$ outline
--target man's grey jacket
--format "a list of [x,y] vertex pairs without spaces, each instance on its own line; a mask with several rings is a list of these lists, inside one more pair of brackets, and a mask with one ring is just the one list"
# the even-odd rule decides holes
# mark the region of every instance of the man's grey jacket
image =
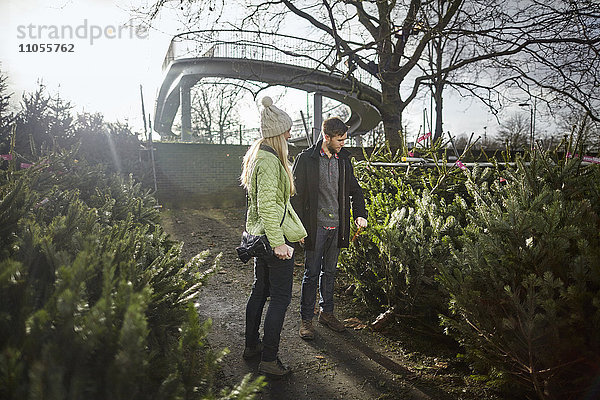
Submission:
[[[292,206],[300,218],[308,234],[305,240],[305,249],[314,250],[317,227],[317,218],[319,187],[319,160],[322,143],[322,138],[317,143],[306,149],[296,157],[293,167],[296,189],[296,193],[291,199]],[[350,152],[343,148],[338,154],[339,177],[338,202],[339,226],[338,247],[343,248],[349,246],[349,241],[351,218],[350,210],[352,206],[352,217],[355,219],[359,217],[367,218],[364,196],[356,178],[350,160]]]

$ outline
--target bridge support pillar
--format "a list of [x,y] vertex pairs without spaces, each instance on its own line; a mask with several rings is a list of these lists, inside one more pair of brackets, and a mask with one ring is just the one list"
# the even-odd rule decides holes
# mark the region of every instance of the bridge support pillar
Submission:
[[186,79],[182,79],[180,85],[180,95],[181,117],[181,142],[190,142],[191,140],[191,85]]
[[313,116],[313,143],[316,143],[319,139],[321,127],[323,121],[322,114],[322,94],[315,92],[313,98],[313,111],[314,109]]

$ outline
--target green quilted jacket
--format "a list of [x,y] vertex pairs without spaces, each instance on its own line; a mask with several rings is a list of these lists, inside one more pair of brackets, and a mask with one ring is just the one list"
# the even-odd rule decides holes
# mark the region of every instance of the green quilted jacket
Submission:
[[[274,248],[285,243],[285,238],[290,242],[297,242],[308,235],[299,218],[290,203],[290,182],[283,166],[271,147],[263,145],[258,152],[250,186],[246,224],[246,231],[251,234],[256,235],[266,234],[270,244]],[[287,205],[286,218],[282,217]],[[280,225],[283,218],[283,224]]]

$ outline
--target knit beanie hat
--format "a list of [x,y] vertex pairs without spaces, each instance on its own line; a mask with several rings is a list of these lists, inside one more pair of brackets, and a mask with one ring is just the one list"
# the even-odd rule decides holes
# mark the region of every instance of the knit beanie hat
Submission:
[[273,101],[270,97],[266,96],[262,100],[262,104],[264,108],[261,114],[261,133],[263,138],[274,137],[284,133],[292,127],[292,121],[289,115],[284,111],[273,105]]

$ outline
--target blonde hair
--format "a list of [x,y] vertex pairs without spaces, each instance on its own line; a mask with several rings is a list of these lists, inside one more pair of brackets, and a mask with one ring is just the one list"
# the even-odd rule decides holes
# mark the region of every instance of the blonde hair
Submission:
[[274,149],[277,154],[279,159],[282,164],[290,182],[290,193],[292,196],[295,192],[295,186],[291,167],[288,161],[288,145],[284,133],[273,137],[262,138],[255,141],[248,150],[243,158],[242,167],[242,172],[240,178],[242,186],[248,191],[251,186],[251,181],[254,170],[257,154],[260,147],[263,143]]

